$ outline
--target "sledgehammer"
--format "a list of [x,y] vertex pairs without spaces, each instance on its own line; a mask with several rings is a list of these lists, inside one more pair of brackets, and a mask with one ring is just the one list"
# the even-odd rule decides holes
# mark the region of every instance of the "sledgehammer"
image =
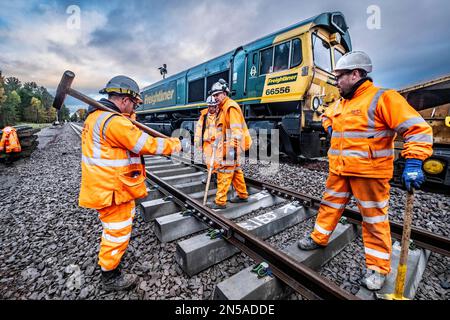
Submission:
[[[69,71],[65,71],[57,88],[56,94],[53,103],[53,107],[59,111],[67,95],[69,95],[98,109],[116,114],[120,114],[115,111],[109,108],[89,97],[71,88],[71,85],[74,79],[75,75],[73,72],[68,70]],[[138,122],[131,119],[129,119],[133,124],[143,131],[155,137],[168,138],[167,136]]]

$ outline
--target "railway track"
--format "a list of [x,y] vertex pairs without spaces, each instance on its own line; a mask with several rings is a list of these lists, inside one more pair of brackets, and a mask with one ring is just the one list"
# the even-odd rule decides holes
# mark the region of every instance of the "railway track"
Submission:
[[[138,201],[138,210],[145,222],[154,221],[156,237],[162,242],[177,241],[176,261],[185,273],[191,277],[227,259],[241,251],[255,262],[254,266],[240,271],[229,278],[217,284],[213,295],[215,299],[281,299],[294,290],[307,299],[374,299],[373,293],[362,288],[354,296],[319,274],[318,270],[355,239],[360,231],[361,217],[357,211],[345,209],[343,217],[326,248],[312,251],[301,251],[294,243],[281,250],[267,241],[273,236],[315,218],[321,200],[298,192],[253,179],[246,178],[250,196],[248,203],[230,204],[223,210],[212,210],[202,205],[205,186],[201,181],[205,175],[205,166],[193,164],[190,160],[177,157],[145,156],[147,178],[148,196]],[[408,279],[405,294],[413,298],[431,251],[449,256],[450,240],[418,228],[412,228],[411,237],[417,249],[410,250]],[[394,244],[393,253],[393,269],[381,293],[394,291],[396,254],[398,262],[399,248]],[[391,231],[394,239],[400,239],[403,228],[397,223],[391,222]],[[213,201],[215,193],[215,183],[211,184],[208,200]],[[76,125],[70,125],[79,136],[82,129]]]

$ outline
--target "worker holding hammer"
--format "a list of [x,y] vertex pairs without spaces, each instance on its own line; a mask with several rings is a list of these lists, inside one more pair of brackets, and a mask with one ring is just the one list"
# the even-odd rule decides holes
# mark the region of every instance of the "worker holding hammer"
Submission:
[[137,83],[129,77],[120,75],[112,78],[100,93],[109,95],[107,99],[100,99],[100,103],[117,113],[108,112],[91,107],[82,132],[82,178],[79,199],[79,205],[83,207],[97,209],[103,227],[99,255],[99,264],[101,268],[103,285],[105,290],[122,290],[130,288],[136,284],[138,279],[136,275],[123,273],[119,266],[122,257],[127,249],[132,229],[132,221],[135,214],[135,199],[147,196],[145,181],[145,167],[141,160],[141,154],[167,155],[182,150],[179,138],[155,138],[142,131],[129,120],[135,109],[142,101]]

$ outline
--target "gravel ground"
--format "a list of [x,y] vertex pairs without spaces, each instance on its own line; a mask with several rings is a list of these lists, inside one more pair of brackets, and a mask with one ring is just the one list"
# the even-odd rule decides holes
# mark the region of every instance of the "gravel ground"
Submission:
[[[129,248],[122,261],[123,269],[136,273],[141,278],[137,288],[128,292],[110,293],[103,291],[100,284],[100,268],[96,265],[101,233],[101,225],[95,211],[78,207],[77,201],[81,176],[80,159],[80,141],[68,124],[61,128],[48,128],[59,134],[41,150],[35,152],[30,158],[17,161],[11,166],[0,165],[0,244],[2,251],[0,258],[0,299],[209,299],[216,284],[254,263],[243,254],[238,254],[191,278],[183,274],[174,259],[176,243],[161,244],[153,233],[154,223],[145,223],[138,214],[133,225],[133,230]],[[263,165],[245,165],[246,174],[292,188],[317,197],[321,197],[326,177],[322,165],[311,170],[290,164],[281,164],[281,170],[268,178],[259,171]],[[350,278],[360,272],[362,267],[362,245],[360,240],[345,249],[340,257],[333,260],[322,270],[323,274],[332,278],[340,285],[346,286],[351,290],[357,280]],[[438,197],[418,192],[416,204],[420,202],[423,213],[421,219],[416,219],[415,224],[437,233],[449,236],[448,212],[443,209],[449,207],[450,197]],[[419,288],[417,297],[421,299],[449,299],[449,291],[439,286],[450,264],[447,258],[433,254],[423,282]],[[282,247],[294,242],[312,227],[313,220],[309,220],[305,226],[291,228],[268,241]],[[402,205],[401,190],[392,189],[391,214],[393,220],[401,220]],[[290,299],[302,298],[293,294]],[[354,258],[354,250],[361,252]]]

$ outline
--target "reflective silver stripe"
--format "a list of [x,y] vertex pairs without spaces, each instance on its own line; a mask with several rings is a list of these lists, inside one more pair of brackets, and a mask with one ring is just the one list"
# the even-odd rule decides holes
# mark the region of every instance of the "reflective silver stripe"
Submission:
[[314,227],[316,230],[323,234],[328,236],[329,235],[333,232],[331,231],[329,231],[323,228],[319,225],[316,223]]
[[389,260],[390,256],[389,253],[382,252],[366,247],[365,248],[365,253],[372,256],[385,260]]
[[141,164],[141,160],[140,157],[130,157],[129,160],[129,164]]
[[345,208],[346,204],[342,204],[330,202],[331,201],[321,200],[321,204],[323,204],[336,209],[340,209],[338,210]]
[[387,137],[391,137],[395,135],[395,132],[391,130],[382,130],[378,131],[369,131],[365,132],[357,131],[353,131],[339,132],[333,131],[332,136],[334,138],[338,138],[342,137],[347,138],[376,138]]
[[368,152],[356,150],[343,150],[342,153],[343,156],[352,157],[368,158],[369,157]]
[[163,154],[164,148],[164,139],[162,138],[156,138],[157,142],[157,149],[155,153],[155,154],[159,155],[157,154]]
[[240,139],[242,138],[242,134],[235,134],[237,135],[233,134],[232,133],[231,138]]
[[93,158],[100,158],[101,156],[101,143],[100,134],[101,134],[100,130],[101,124],[104,119],[112,114],[108,112],[103,112],[97,119],[93,129]]
[[233,173],[234,171],[235,170],[223,169],[219,169],[216,171],[223,173]]
[[115,160],[103,159],[99,159],[87,157],[83,155],[82,158],[82,162],[86,164],[86,165],[90,165],[104,167],[117,167],[128,166],[129,164],[136,163],[140,163],[140,158],[135,158]]
[[231,130],[233,128],[241,128],[241,130],[243,126],[241,125],[243,124],[231,124],[230,126]]
[[394,151],[392,148],[390,149],[375,150],[372,152],[373,157],[376,158],[385,157],[394,156]]
[[336,156],[340,155],[340,151],[336,149],[329,149],[328,151],[328,155],[338,155]]
[[364,208],[377,208],[382,209],[386,207],[388,205],[389,201],[388,199],[383,201],[375,202],[377,201],[362,201],[356,198],[356,201]]
[[412,142],[416,142],[433,143],[433,139],[431,135],[425,134],[412,134],[414,135],[409,135],[406,137],[405,138],[405,143]]
[[109,222],[111,223],[102,222],[103,228],[110,230],[119,230],[127,227],[132,225],[132,219],[130,218],[126,220],[121,222]]
[[333,190],[329,189],[326,189],[325,192],[332,196],[340,198],[349,198],[351,194],[350,192],[337,192]]
[[142,149],[144,146],[146,142],[149,137],[149,136],[147,133],[143,132],[142,133],[140,137],[131,151],[136,154],[140,154],[139,153]]
[[103,126],[102,132],[102,136],[103,140],[105,138],[105,134],[107,127],[109,123],[114,117],[114,116],[118,116],[114,114],[106,120]]
[[104,232],[102,233],[102,237],[106,239],[108,241],[116,243],[123,243],[129,240],[131,233],[131,232],[124,236],[119,237],[115,237],[108,234]]
[[416,124],[423,123],[426,121],[421,117],[414,117],[407,120],[406,120],[396,127],[395,130],[396,131],[401,134],[403,135],[404,132],[408,130],[411,126],[412,126]]
[[368,110],[368,130],[374,130],[375,126],[375,113],[379,98],[387,89],[379,89],[373,98],[371,102],[370,106]]
[[371,224],[380,223],[388,220],[388,216],[387,214],[385,215],[373,217],[367,217],[363,216],[363,222],[365,222]]

